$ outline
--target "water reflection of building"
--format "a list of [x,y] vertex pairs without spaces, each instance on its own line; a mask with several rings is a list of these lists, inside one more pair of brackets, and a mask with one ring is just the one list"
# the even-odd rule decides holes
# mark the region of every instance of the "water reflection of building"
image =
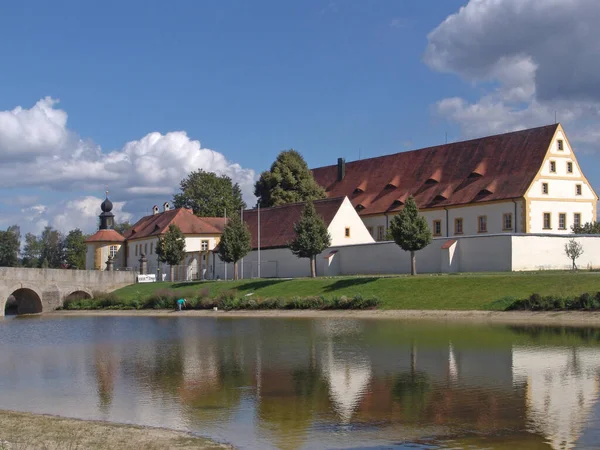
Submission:
[[530,431],[542,434],[549,442],[553,449],[569,449],[574,447],[598,397],[600,361],[600,351],[595,349],[575,348],[547,348],[513,347],[513,377],[515,385],[526,384],[526,396],[528,427]]

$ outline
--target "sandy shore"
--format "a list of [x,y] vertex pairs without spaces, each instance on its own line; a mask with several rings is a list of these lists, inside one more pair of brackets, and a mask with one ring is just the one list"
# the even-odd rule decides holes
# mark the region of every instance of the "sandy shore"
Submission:
[[95,311],[56,311],[46,314],[54,316],[128,316],[151,317],[211,317],[234,318],[335,318],[370,319],[423,320],[476,322],[483,323],[525,324],[540,325],[560,325],[600,327],[600,312],[571,311],[549,312],[514,311],[507,312],[495,311],[414,310],[330,310],[326,311],[306,310],[272,310],[250,311],[231,311],[191,310],[179,312],[168,310],[97,310]]
[[194,436],[188,433],[165,429],[125,425],[96,421],[85,421],[46,415],[41,415],[9,411],[0,411],[0,449],[5,450],[35,450],[39,449],[50,450],[68,449],[73,450],[95,449],[99,450],[118,449],[132,450],[143,449],[155,450],[162,449],[226,449],[232,447]]

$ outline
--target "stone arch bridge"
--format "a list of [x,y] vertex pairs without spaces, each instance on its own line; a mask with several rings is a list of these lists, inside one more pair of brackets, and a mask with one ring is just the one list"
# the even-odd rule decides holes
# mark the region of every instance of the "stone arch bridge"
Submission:
[[136,273],[129,271],[103,271],[19,268],[0,267],[0,317],[4,315],[7,301],[12,295],[16,303],[17,314],[38,313],[51,311],[62,305],[65,299],[76,297],[91,298],[93,292],[108,292],[134,283]]

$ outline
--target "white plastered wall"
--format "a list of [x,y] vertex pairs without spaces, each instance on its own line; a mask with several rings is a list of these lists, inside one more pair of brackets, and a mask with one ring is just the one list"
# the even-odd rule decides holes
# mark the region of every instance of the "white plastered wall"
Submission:
[[[565,256],[564,245],[574,236],[546,235],[530,235],[496,234],[450,238],[457,241],[452,247],[450,265],[447,264],[448,250],[441,248],[448,238],[435,238],[427,248],[417,252],[417,273],[466,272],[494,272],[563,269],[570,269],[570,260]],[[317,257],[317,274],[321,276],[395,274],[403,274],[410,273],[410,254],[402,250],[393,242],[376,242],[378,243],[347,245],[329,248]],[[309,260],[296,258],[289,249],[271,249],[261,251],[261,277],[289,278],[310,276]],[[584,253],[578,261],[579,268],[600,267],[600,236],[578,236],[574,238],[583,244]],[[254,251],[244,258],[244,278],[253,278],[257,276],[258,253]],[[216,273],[220,278],[224,278],[224,266],[217,258]],[[228,279],[233,277],[233,264],[228,264]]]
[[[478,235],[478,216],[487,216],[487,234],[506,233],[515,232],[515,226],[517,227],[516,232],[524,232],[523,225],[523,200],[516,200],[515,202],[511,201],[492,203],[475,204],[462,207],[452,207],[447,210],[426,210],[421,212],[422,216],[425,217],[430,228],[433,232],[433,222],[437,220],[441,221],[441,235],[435,237],[450,237],[457,236],[455,233],[455,219],[462,218],[463,222],[463,236]],[[386,227],[386,216],[366,216],[362,218],[366,227],[372,227],[373,231],[373,237],[377,237],[377,227],[380,226]],[[504,214],[511,214],[513,219],[512,230],[504,230],[503,223]],[[394,215],[388,215],[388,227],[392,219]],[[446,228],[446,221],[450,225]]]

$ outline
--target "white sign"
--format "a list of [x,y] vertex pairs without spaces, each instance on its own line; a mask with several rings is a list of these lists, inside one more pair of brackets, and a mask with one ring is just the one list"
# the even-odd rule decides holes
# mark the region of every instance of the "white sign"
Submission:
[[137,278],[137,282],[139,283],[156,282],[156,275],[154,274],[148,274],[144,275],[138,275]]

